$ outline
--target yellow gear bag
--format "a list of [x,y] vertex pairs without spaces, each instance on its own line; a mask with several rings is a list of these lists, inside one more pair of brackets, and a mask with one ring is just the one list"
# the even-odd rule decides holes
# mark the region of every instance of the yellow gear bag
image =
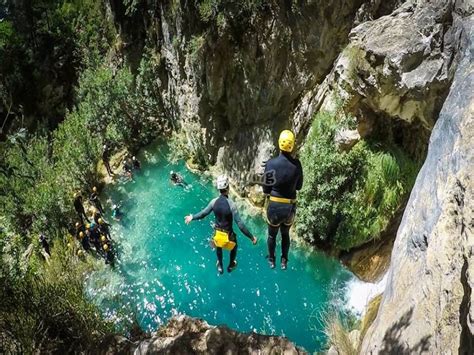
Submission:
[[229,232],[219,230],[215,230],[215,233],[213,238],[214,244],[217,247],[222,248],[228,250],[233,250],[236,244],[235,242],[230,240],[229,237]]

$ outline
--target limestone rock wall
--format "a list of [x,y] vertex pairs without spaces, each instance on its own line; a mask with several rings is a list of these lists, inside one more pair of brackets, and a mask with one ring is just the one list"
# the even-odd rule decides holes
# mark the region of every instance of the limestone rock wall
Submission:
[[[257,9],[245,11],[243,5],[238,0],[218,2],[218,20],[203,21],[197,2],[181,1],[141,1],[136,17],[126,16],[118,1],[111,0],[111,5],[125,41],[135,52],[145,44],[157,50],[161,59],[162,75],[157,79],[161,88],[164,115],[174,118],[177,125],[184,127],[189,145],[200,158],[227,171],[241,192],[249,173],[253,172],[273,153],[277,134],[281,129],[294,126],[291,113],[304,93],[320,84],[331,70],[335,59],[348,41],[348,35],[356,19],[360,19],[363,0],[350,0],[291,2],[281,0],[265,1]],[[391,4],[401,1],[386,1],[384,5],[371,1],[371,17],[385,13]]]
[[320,108],[332,110],[334,106],[335,97],[344,102],[344,110],[358,119],[359,132],[362,137],[373,136],[377,139],[390,135],[394,137],[394,141],[414,158],[420,160],[424,159],[429,137],[450,87],[458,61],[459,28],[454,24],[455,16],[462,16],[463,6],[452,1],[440,0],[429,1],[415,0],[406,2],[390,14],[374,20],[363,22],[352,30],[349,36],[350,41],[335,62],[333,70],[322,85],[318,86],[315,91],[309,91],[294,112],[294,120],[298,131],[304,133],[311,121],[307,119]]
[[377,318],[365,336],[361,354],[394,354],[423,353],[474,354],[474,309],[472,288],[474,284],[474,182],[473,178],[474,156],[474,16],[469,17],[459,17],[455,20],[462,36],[460,43],[464,57],[457,70],[454,82],[431,136],[427,158],[414,187],[401,224],[394,247],[387,285]]

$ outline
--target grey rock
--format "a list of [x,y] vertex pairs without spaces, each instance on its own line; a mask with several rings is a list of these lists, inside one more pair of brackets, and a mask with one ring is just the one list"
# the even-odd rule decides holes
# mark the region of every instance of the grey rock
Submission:
[[414,186],[395,242],[387,284],[377,318],[363,339],[362,354],[421,353],[451,353],[474,354],[473,300],[474,234],[474,183],[473,178],[474,156],[474,69],[473,65],[474,43],[474,16],[458,19],[458,29],[463,35],[459,44],[463,58],[458,67],[452,87],[431,136],[427,158]]
[[136,343],[133,353],[137,355],[146,354],[253,354],[307,354],[304,350],[298,348],[285,338],[272,336],[267,336],[254,333],[239,333],[224,326],[210,326],[205,321],[181,315],[173,318],[152,337]]
[[361,137],[358,131],[359,130],[355,130],[343,129],[337,131],[334,138],[335,144],[337,145],[338,149],[346,151],[351,149],[356,143],[360,141]]
[[422,160],[425,156],[428,139],[450,87],[459,58],[456,46],[459,36],[459,26],[456,25],[457,15],[452,1],[440,0],[429,1],[413,0],[405,3],[392,13],[372,21],[363,22],[351,31],[349,44],[339,57],[334,67],[333,80],[333,90],[328,93],[344,98],[346,111],[378,127],[377,131],[391,129],[399,132],[399,136],[403,136],[402,147],[414,157]]

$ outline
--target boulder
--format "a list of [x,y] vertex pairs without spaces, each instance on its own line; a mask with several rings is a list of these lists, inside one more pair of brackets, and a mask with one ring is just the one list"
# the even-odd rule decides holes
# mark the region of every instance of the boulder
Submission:
[[285,338],[281,337],[261,335],[254,333],[240,333],[225,326],[211,326],[205,321],[182,315],[173,318],[152,337],[135,343],[134,354],[214,354],[285,354],[289,355],[296,354],[306,354],[305,351],[297,347]]
[[340,150],[347,151],[351,149],[356,143],[360,141],[361,137],[358,131],[358,130],[341,129],[336,132],[334,140],[335,143]]

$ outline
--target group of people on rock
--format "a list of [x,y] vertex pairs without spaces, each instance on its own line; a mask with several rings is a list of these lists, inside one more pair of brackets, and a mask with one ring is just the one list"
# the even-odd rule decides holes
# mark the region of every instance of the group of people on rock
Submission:
[[[264,192],[267,197],[266,208],[266,215],[268,227],[268,235],[267,242],[269,267],[274,269],[276,260],[275,252],[277,235],[280,231],[282,240],[281,247],[281,270],[287,270],[290,243],[290,228],[294,221],[296,210],[296,203],[297,191],[301,189],[303,184],[303,171],[300,161],[292,155],[295,145],[295,138],[294,133],[288,130],[283,130],[280,135],[278,143],[280,154],[267,162],[261,183]],[[201,212],[185,216],[185,223],[188,224],[192,221],[201,219],[213,212],[215,217],[214,232],[212,242],[217,254],[217,269],[219,274],[223,274],[223,249],[230,250],[230,258],[227,270],[230,274],[237,266],[236,258],[237,254],[237,238],[233,228],[233,221],[237,224],[242,233],[251,240],[254,246],[257,242],[257,238],[250,232],[241,219],[233,201],[229,197],[229,180],[227,176],[222,175],[217,178],[216,186],[221,194],[212,200]]]
[[79,221],[75,223],[75,236],[80,242],[83,248],[86,252],[90,252],[93,246],[98,254],[104,257],[106,263],[113,264],[114,258],[114,251],[110,231],[110,224],[104,219],[104,209],[98,196],[97,188],[94,186],[88,200],[94,208],[94,213],[90,219],[87,215],[83,203],[83,196],[79,193],[74,193],[74,206],[78,216]]

